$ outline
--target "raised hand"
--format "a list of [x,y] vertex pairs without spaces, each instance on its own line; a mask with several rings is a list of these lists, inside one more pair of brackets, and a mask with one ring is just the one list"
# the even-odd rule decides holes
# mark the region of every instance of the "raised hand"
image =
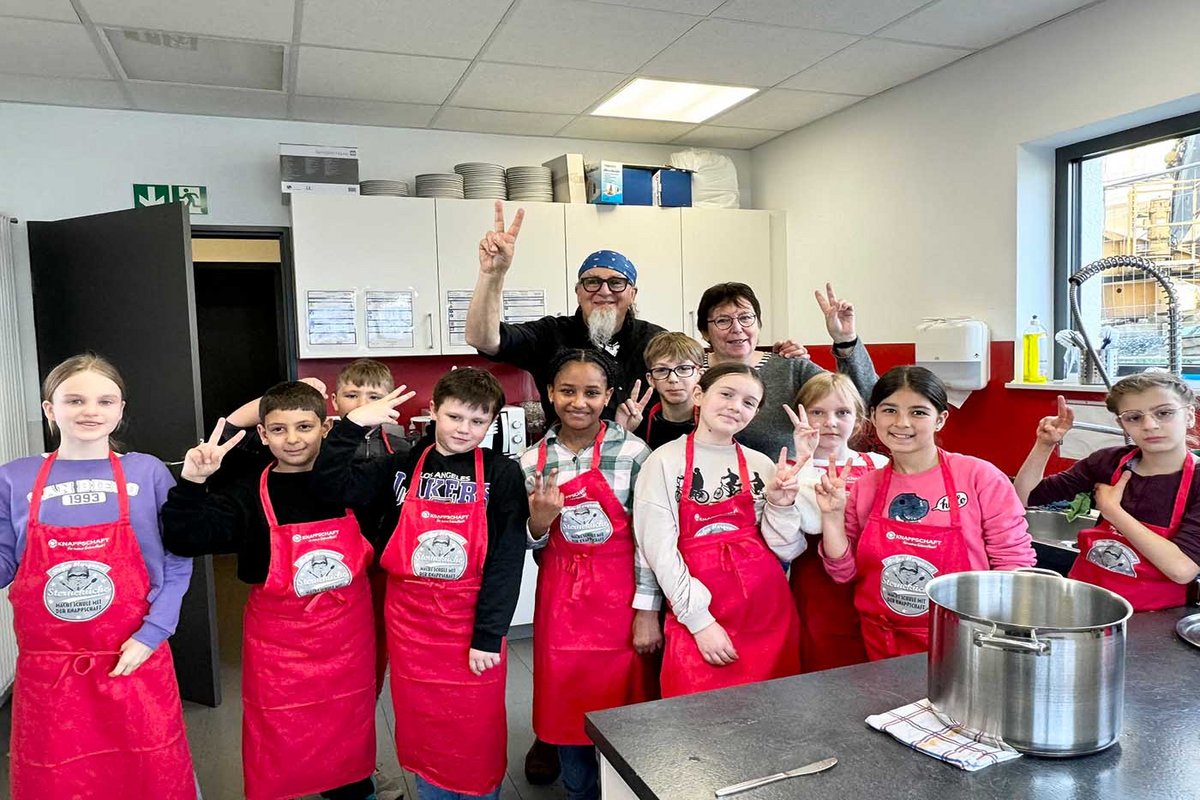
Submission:
[[1120,510],[1121,503],[1125,489],[1132,475],[1131,471],[1125,470],[1114,486],[1104,483],[1097,483],[1094,488],[1095,505],[1102,516],[1111,521],[1116,516],[1116,512]]
[[837,297],[830,283],[826,283],[824,295],[818,290],[814,292],[816,300],[825,319],[827,330],[835,343],[841,343],[853,341],[857,337],[855,321],[855,312],[852,304]]
[[224,455],[241,441],[247,431],[241,430],[222,445],[221,440],[226,421],[223,417],[218,420],[209,439],[188,450],[184,457],[181,473],[182,478],[195,483],[203,483],[220,468]]
[[485,234],[479,245],[480,272],[488,275],[503,276],[511,266],[515,250],[515,243],[521,227],[524,215],[524,209],[518,209],[511,226],[506,229],[502,201],[497,200],[495,204],[495,216],[494,227]]
[[785,403],[783,407],[793,424],[793,445],[796,463],[801,466],[809,460],[819,444],[819,430],[810,425],[806,411],[803,406],[798,404],[795,411]]
[[363,405],[351,411],[345,418],[361,426],[371,428],[388,423],[395,423],[399,417],[398,406],[406,402],[416,395],[415,391],[406,392],[407,386],[402,384],[391,392],[378,400]]
[[635,380],[631,390],[630,397],[619,405],[615,417],[617,424],[629,432],[635,431],[642,422],[645,408],[653,394],[653,387],[648,385],[645,393],[639,399],[638,395],[641,385],[640,380]]
[[847,503],[848,492],[847,488],[852,468],[852,458],[847,460],[840,472],[836,471],[836,465],[831,462],[821,480],[814,488],[816,496],[817,505],[823,514],[839,515],[844,513]]
[[307,384],[311,386],[321,393],[322,396],[328,399],[327,388],[326,384],[318,378],[314,377],[299,378],[299,382]]
[[781,448],[774,475],[766,487],[765,495],[768,502],[776,506],[793,506],[799,489],[798,473],[803,465],[802,462],[790,463],[787,457],[787,447]]
[[778,355],[785,358],[794,358],[810,360],[811,358],[806,348],[793,340],[788,339],[775,342],[772,348],[773,352]]
[[705,661],[710,665],[719,667],[734,663],[739,657],[730,638],[725,630],[719,623],[714,622],[694,635],[695,642]]
[[1061,444],[1066,434],[1072,429],[1074,422],[1074,412],[1068,405],[1063,396],[1059,395],[1057,399],[1057,415],[1044,417],[1039,421],[1037,431],[1037,440],[1041,444],[1051,447]]
[[554,520],[561,512],[565,498],[557,486],[557,468],[550,470],[549,477],[544,477],[539,473],[534,476],[533,488],[529,495],[529,507],[530,511],[529,524],[530,532],[539,537],[548,531]]

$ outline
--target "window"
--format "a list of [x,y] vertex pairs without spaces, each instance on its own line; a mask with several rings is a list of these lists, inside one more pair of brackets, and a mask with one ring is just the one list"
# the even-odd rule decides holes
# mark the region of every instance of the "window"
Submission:
[[[1108,340],[1113,351],[1105,362],[1115,368],[1110,377],[1134,373],[1153,366],[1166,368],[1169,362],[1168,303],[1166,291],[1149,273],[1134,267],[1114,267],[1084,280],[1079,290],[1080,320],[1071,311],[1068,277],[1099,259],[1115,256],[1138,256],[1154,264],[1174,287],[1178,297],[1183,371],[1191,380],[1200,380],[1200,116],[1198,112],[1058,149],[1056,157],[1055,331],[1085,327],[1095,347]],[[1066,348],[1059,346],[1054,375],[1066,379]]]

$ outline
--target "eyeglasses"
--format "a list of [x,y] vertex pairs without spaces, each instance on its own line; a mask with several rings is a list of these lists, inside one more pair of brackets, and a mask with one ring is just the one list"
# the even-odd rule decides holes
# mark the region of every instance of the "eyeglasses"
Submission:
[[[1176,415],[1188,406],[1179,406],[1177,407],[1163,407],[1152,410],[1149,414],[1153,416],[1156,421],[1160,423],[1166,423],[1174,419]],[[1133,426],[1140,425],[1148,414],[1141,411],[1130,411],[1115,415],[1120,422]]]
[[626,290],[630,283],[629,279],[622,277],[610,277],[606,279],[592,276],[581,278],[579,282],[587,293],[595,293],[600,290],[601,286],[606,284],[612,293],[620,293]]
[[672,373],[681,379],[689,378],[695,375],[699,369],[695,364],[685,363],[672,368],[670,367],[656,367],[649,370],[650,376],[656,380],[667,380]]
[[746,313],[735,316],[737,317],[725,316],[709,319],[706,321],[720,330],[726,330],[730,329],[735,319],[741,328],[747,328],[756,324],[758,320],[758,315]]

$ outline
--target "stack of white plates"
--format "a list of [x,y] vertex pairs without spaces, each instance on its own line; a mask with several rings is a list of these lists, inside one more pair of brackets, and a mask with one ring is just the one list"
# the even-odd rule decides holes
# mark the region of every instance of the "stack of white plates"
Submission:
[[409,197],[409,185],[406,181],[383,180],[366,180],[360,182],[360,194],[364,196],[388,196]]
[[421,174],[416,176],[416,195],[420,197],[464,199],[464,181],[463,176],[456,173],[448,174]]
[[508,199],[513,200],[553,202],[553,191],[551,171],[548,167],[540,166],[519,166],[506,169]]
[[507,198],[505,172],[503,167],[495,164],[476,162],[469,162],[456,165],[454,169],[456,173],[462,175],[464,179],[464,194],[466,199],[499,199],[503,200]]

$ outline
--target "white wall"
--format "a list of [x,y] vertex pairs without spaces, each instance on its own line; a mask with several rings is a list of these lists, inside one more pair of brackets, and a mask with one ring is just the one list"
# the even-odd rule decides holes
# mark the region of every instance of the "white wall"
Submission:
[[[439,131],[213,117],[0,103],[0,209],[21,219],[15,237],[19,305],[31,441],[40,442],[36,367],[24,221],[59,219],[132,207],[132,183],[201,184],[208,187],[210,215],[192,217],[193,224],[281,226],[289,224],[288,208],[280,200],[278,165],[279,142],[359,146],[361,178],[395,178],[411,182],[417,173],[451,171],[454,164],[466,161],[490,161],[508,166],[541,163],[566,152],[582,152],[586,158],[661,163],[682,147]],[[751,207],[750,156],[746,151],[724,151],[738,166],[743,206]]]
[[828,279],[857,307],[865,339],[878,342],[909,342],[921,317],[957,314],[976,316],[990,323],[993,339],[1010,340],[1032,313],[1048,314],[1053,257],[1053,148],[1200,108],[1200,72],[1194,59],[1196,30],[1200,30],[1200,3],[1195,0],[1107,0],[875,97],[753,150],[755,204],[760,208],[787,210],[791,335],[804,342],[827,339],[811,298],[811,288]]

